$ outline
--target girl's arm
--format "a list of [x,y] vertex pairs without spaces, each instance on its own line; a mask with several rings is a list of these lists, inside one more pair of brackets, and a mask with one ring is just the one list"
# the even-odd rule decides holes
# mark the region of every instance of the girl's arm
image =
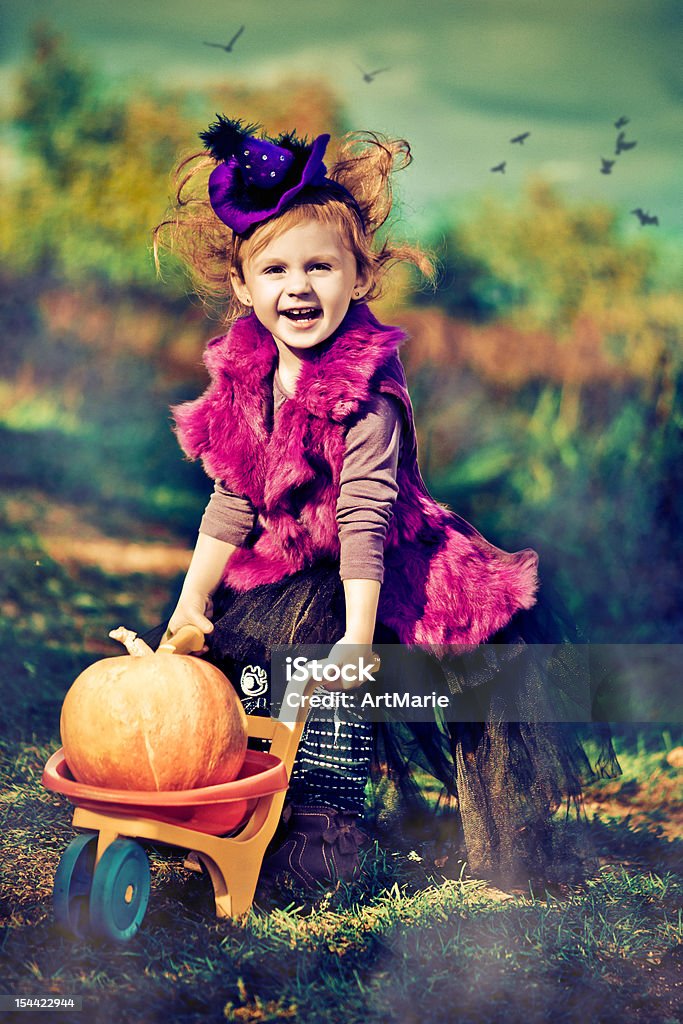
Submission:
[[[345,579],[344,584],[347,618],[345,635],[332,648],[324,663],[340,666],[349,665],[358,668],[361,657],[369,661],[372,659],[372,647],[381,582],[369,579]],[[335,680],[322,683],[324,688],[333,691],[354,688],[356,684]]]
[[345,579],[343,584],[345,593],[346,609],[346,631],[341,643],[371,646],[375,630],[377,610],[381,586],[379,581],[368,579]]
[[[337,517],[341,546],[341,561],[340,570],[344,586],[346,610],[346,631],[330,652],[326,661],[340,666],[358,664],[359,657],[370,658],[384,570],[383,559],[384,542],[398,490],[397,473],[401,435],[401,415],[398,405],[390,398],[383,396],[376,399],[365,418],[348,430]],[[332,682],[324,685],[330,689],[342,688]]]
[[401,413],[397,402],[388,396],[376,396],[365,417],[350,428],[347,434],[345,456],[340,481],[340,492],[337,504],[337,520],[341,548],[340,573],[344,586],[346,610],[346,630],[342,642],[361,645],[371,645],[375,629],[379,597],[384,573],[384,543],[398,491],[397,476],[402,427]]
[[169,622],[169,633],[174,634],[182,626],[188,624],[195,625],[206,634],[212,632],[213,624],[207,616],[212,612],[212,596],[222,578],[227,561],[236,549],[236,545],[210,536],[200,532],[177,606]]
[[254,525],[256,513],[249,499],[230,490],[219,479],[214,482],[214,491],[207,506],[199,528],[199,535],[178,603],[169,622],[169,634],[175,633],[184,624],[194,624],[206,634],[212,632],[213,626],[210,617],[213,611],[212,596],[221,580],[228,560],[236,548],[244,544]]

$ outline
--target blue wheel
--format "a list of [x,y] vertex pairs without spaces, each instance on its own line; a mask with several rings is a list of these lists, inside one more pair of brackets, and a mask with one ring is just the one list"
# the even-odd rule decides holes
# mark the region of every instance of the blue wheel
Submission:
[[127,941],[136,934],[144,917],[150,894],[150,871],[147,855],[140,845],[132,840],[119,838],[107,847],[96,867],[90,895],[90,924],[92,933],[98,937],[121,942]]
[[60,929],[77,938],[85,938],[89,929],[89,898],[94,872],[97,847],[97,833],[84,833],[73,839],[64,852],[56,871],[53,892],[55,918]]

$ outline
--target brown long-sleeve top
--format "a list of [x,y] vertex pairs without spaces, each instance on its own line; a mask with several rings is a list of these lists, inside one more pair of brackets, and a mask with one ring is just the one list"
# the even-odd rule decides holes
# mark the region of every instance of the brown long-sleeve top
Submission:
[[[398,404],[388,396],[379,395],[374,397],[366,415],[350,427],[346,436],[346,448],[336,509],[341,549],[340,568],[341,579],[371,579],[382,582],[384,571],[383,554],[385,537],[398,491],[397,472],[401,434],[401,414]],[[200,532],[238,546],[244,545],[255,525],[256,512],[249,499],[226,488],[221,481],[215,481],[214,488],[200,525]],[[274,415],[286,415],[286,401],[293,396],[285,391],[276,371],[274,379]]]

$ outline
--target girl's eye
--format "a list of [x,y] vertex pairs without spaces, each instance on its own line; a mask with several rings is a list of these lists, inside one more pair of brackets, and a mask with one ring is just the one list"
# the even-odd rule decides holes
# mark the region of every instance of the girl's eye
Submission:
[[[261,272],[266,275],[280,274],[286,272],[284,266],[280,265],[272,265],[270,266],[266,266]],[[332,268],[329,264],[322,262],[310,265],[309,269],[315,271],[319,270],[328,271]]]

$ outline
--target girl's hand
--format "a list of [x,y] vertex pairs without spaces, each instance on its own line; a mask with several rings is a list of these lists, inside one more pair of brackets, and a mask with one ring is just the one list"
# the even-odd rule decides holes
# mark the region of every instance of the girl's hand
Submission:
[[195,547],[177,606],[169,622],[169,634],[173,635],[181,626],[188,624],[198,627],[205,635],[213,631],[213,625],[209,618],[213,612],[212,596],[219,584],[227,562],[236,549],[235,545],[222,541],[200,532]]
[[169,621],[168,634],[172,636],[184,625],[190,624],[197,627],[205,634],[211,633],[214,627],[209,617],[213,612],[213,604],[211,596],[194,591],[182,592],[177,605]]
[[[320,666],[319,671],[323,671],[326,666],[333,665],[337,666],[340,670],[337,678],[322,681],[320,685],[326,690],[335,692],[356,689],[368,681],[359,669],[369,671],[374,674],[380,667],[380,657],[374,653],[370,644],[360,644],[353,641],[346,634],[332,648],[327,658],[315,664]],[[344,667],[348,670],[342,674]]]

